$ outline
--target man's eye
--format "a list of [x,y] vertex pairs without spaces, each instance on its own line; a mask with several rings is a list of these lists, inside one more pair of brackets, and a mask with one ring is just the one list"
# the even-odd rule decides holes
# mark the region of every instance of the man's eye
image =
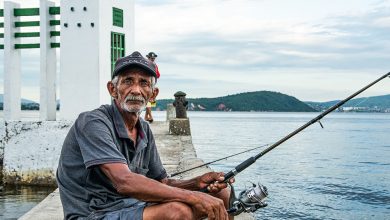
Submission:
[[142,87],[148,87],[149,85],[150,84],[146,81],[141,81],[140,84]]
[[125,78],[124,83],[129,85],[132,84],[132,80],[128,79],[126,79]]

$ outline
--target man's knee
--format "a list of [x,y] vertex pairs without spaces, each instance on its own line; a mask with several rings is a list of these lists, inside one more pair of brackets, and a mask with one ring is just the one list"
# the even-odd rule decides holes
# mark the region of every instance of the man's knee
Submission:
[[168,214],[169,212],[169,219],[176,220],[189,220],[193,219],[193,212],[191,208],[187,205],[183,203],[177,202],[170,202],[172,203],[168,203],[167,212]]

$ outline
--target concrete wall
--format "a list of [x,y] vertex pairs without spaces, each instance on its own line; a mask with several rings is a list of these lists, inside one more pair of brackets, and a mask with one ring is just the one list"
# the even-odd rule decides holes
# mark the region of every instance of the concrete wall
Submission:
[[4,145],[5,129],[5,124],[3,120],[1,118],[0,120],[0,183],[1,183],[3,178],[2,177],[3,164],[4,152]]
[[58,164],[58,162],[63,141],[73,122],[69,121],[45,121],[41,122],[15,121],[10,122],[6,122],[3,128],[3,136],[0,143],[0,146],[3,145],[4,152],[3,171],[3,180],[5,184],[18,184],[41,185],[55,185],[55,174]]

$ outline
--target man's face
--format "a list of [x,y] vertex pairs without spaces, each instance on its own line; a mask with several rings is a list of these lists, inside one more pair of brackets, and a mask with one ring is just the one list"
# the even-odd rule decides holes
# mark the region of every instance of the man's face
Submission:
[[149,60],[153,62],[155,61],[155,57],[149,57]]
[[142,70],[138,69],[129,69],[120,75],[118,82],[116,86],[116,93],[112,94],[116,101],[119,105],[123,111],[135,113],[140,113],[144,110],[149,99],[153,96],[151,76],[147,74]]

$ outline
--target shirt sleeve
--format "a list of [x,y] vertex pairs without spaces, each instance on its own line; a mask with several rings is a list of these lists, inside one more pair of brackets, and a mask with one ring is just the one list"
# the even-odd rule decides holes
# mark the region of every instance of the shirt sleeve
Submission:
[[113,135],[110,130],[108,126],[101,120],[96,119],[87,122],[84,126],[78,128],[76,132],[76,138],[79,145],[80,149],[86,168],[89,168],[93,166],[98,165],[110,163],[122,163],[126,164],[127,162],[124,157],[118,149],[114,141]]
[[151,155],[149,166],[149,171],[147,175],[149,178],[159,181],[167,177],[167,173],[162,163],[158,152],[157,149],[153,135],[152,136],[150,132],[149,137],[150,144],[151,150]]

